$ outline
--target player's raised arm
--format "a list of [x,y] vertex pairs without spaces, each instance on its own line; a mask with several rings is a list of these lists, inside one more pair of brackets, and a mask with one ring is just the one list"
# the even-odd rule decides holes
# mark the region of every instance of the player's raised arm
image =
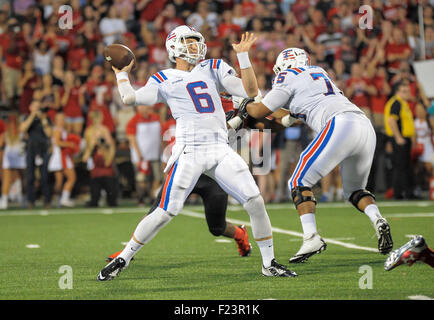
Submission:
[[257,96],[259,92],[258,87],[256,76],[252,66],[250,62],[248,52],[254,43],[258,38],[252,33],[247,32],[242,35],[241,40],[238,44],[232,44],[233,49],[236,51],[241,71],[241,75],[242,83],[246,92],[248,96],[253,98]]
[[124,67],[120,70],[112,66],[117,78],[118,89],[122,100],[126,105],[152,105],[156,104],[160,100],[158,96],[158,87],[150,81],[143,87],[137,90],[132,87],[129,79],[128,74],[131,70],[134,64],[134,61],[131,61],[129,65]]

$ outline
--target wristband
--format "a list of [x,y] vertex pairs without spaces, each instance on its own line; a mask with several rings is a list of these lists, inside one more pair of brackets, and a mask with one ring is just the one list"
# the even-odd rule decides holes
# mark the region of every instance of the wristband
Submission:
[[237,57],[240,67],[240,69],[248,69],[250,66],[251,68],[250,58],[249,60],[248,52],[240,52],[242,53],[237,53]]
[[118,82],[121,80],[127,80],[129,81],[128,73],[126,72],[118,72],[120,73],[116,73],[116,77]]

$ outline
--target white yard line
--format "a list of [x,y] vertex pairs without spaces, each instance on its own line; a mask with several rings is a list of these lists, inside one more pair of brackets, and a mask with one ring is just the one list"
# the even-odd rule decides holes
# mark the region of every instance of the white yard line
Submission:
[[414,296],[409,296],[407,297],[411,300],[434,300],[434,298],[428,297],[429,296],[419,295],[412,295]]

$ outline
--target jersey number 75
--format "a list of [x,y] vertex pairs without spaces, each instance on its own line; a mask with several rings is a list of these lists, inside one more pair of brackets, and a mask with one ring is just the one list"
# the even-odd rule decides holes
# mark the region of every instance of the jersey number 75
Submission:
[[334,95],[335,93],[332,86],[332,81],[329,77],[322,73],[310,73],[310,74],[313,79],[314,80],[318,80],[322,78],[325,82],[328,90],[324,95],[326,96],[330,95]]

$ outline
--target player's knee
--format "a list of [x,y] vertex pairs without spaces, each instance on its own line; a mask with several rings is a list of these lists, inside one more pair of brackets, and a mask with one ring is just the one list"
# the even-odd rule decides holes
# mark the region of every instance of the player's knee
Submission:
[[262,209],[262,207],[265,211],[265,204],[262,196],[260,194],[250,198],[245,204],[244,202],[243,206],[249,214],[249,215],[253,214],[257,212],[263,212],[260,210],[256,210],[258,209]]
[[365,189],[361,189],[353,192],[351,194],[348,199],[352,203],[355,208],[362,212],[364,212],[359,208],[359,204],[362,199],[366,197],[368,197],[374,200],[375,200],[375,196],[372,193]]
[[297,208],[300,204],[309,202],[316,206],[317,202],[312,191],[310,187],[301,186],[297,186],[291,190],[291,194],[295,207]]

